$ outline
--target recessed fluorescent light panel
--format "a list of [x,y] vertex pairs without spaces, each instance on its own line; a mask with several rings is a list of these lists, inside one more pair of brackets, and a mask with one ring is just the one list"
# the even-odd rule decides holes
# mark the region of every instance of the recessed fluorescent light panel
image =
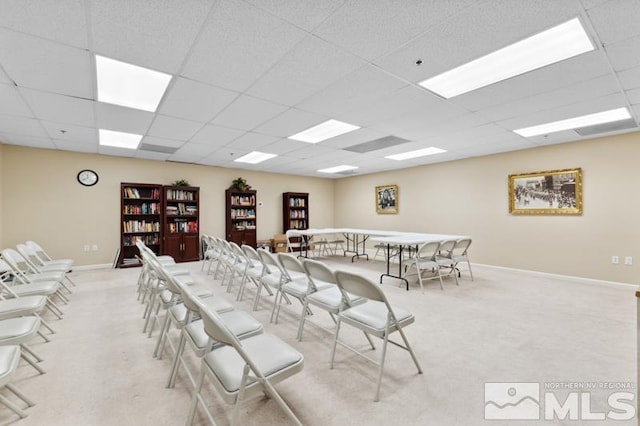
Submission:
[[317,170],[318,172],[327,173],[337,173],[349,170],[353,170],[358,168],[357,166],[341,165],[340,166],[336,166],[334,167]]
[[234,160],[236,162],[241,162],[245,163],[256,164],[267,160],[273,158],[277,156],[276,154],[266,153],[255,151]]
[[171,75],[96,55],[96,65],[98,101],[142,110],[151,112],[155,112],[162,98],[171,79]]
[[296,134],[288,137],[288,139],[311,143],[317,143],[358,129],[361,127],[339,121],[337,120],[331,119],[327,121]]
[[130,149],[137,149],[142,138],[142,135],[133,134],[102,129],[99,129],[99,144],[103,146],[107,146]]
[[429,90],[447,99],[560,61],[561,61],[595,49],[578,18],[569,21],[508,46],[453,69],[423,81],[419,84]]
[[387,156],[384,157],[388,159],[399,160],[397,161],[421,157],[424,156],[432,155],[446,152],[446,150],[434,147],[431,147],[423,149],[417,150]]
[[631,118],[629,110],[625,107],[601,112],[572,118],[548,123],[514,130],[514,132],[524,137],[529,137],[557,132],[572,129],[612,122],[623,120]]

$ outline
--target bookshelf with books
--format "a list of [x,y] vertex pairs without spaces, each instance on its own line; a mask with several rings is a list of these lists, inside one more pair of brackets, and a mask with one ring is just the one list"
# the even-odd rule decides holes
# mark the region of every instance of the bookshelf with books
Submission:
[[176,262],[197,261],[200,257],[199,218],[199,188],[186,186],[163,186],[163,206],[162,210],[163,216],[163,254],[172,256]]
[[136,246],[136,241],[141,241],[157,254],[162,252],[161,214],[162,204],[162,185],[137,183],[121,183],[121,215],[120,250],[117,262],[119,267],[141,266],[138,260],[139,252]]
[[257,229],[256,190],[248,190],[242,191],[231,189],[225,190],[226,218],[226,240],[234,242],[239,245],[246,244],[256,248],[257,239],[256,236]]
[[291,192],[286,192],[281,195],[283,195],[283,233],[285,233],[289,230],[301,230],[309,228],[309,193]]

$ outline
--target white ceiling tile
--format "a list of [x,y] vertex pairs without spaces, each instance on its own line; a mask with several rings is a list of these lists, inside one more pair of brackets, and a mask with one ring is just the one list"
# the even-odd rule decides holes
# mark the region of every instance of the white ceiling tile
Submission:
[[168,158],[172,161],[191,162],[197,162],[211,154],[216,148],[202,144],[186,143],[172,155]]
[[322,142],[323,145],[341,149],[380,138],[390,135],[387,133],[374,130],[370,128],[362,128],[357,130],[341,135]]
[[234,163],[233,160],[249,152],[234,149],[227,147],[222,147],[217,149],[213,152],[208,155],[204,156],[196,162],[199,164],[217,166],[224,166],[233,167]]
[[622,85],[625,90],[633,89],[640,87],[640,66],[633,68],[622,71],[618,73],[619,78]]
[[528,115],[538,111],[562,106],[585,101],[592,98],[596,98],[618,92],[619,88],[618,84],[614,76],[609,74],[581,82],[565,87],[509,102],[493,106],[477,111],[480,115],[492,120],[498,121],[523,115]]
[[154,136],[177,140],[187,141],[203,127],[203,123],[185,120],[177,118],[160,115],[156,115],[154,120],[147,134],[151,136]]
[[640,35],[640,27],[637,22],[640,22],[640,3],[636,1],[624,0],[610,0],[588,10],[588,14],[599,37],[601,42],[606,45],[612,43],[632,37]]
[[246,131],[211,125],[206,125],[191,138],[189,142],[204,144],[208,145],[212,147],[225,145],[229,142],[235,139],[245,133]]
[[474,0],[461,0],[453,2],[414,0],[378,0],[373,2],[366,0],[354,0],[347,2],[314,30],[315,34],[362,57],[370,60],[395,49],[407,42],[441,19],[446,18],[469,6]]
[[247,2],[258,8],[265,10],[305,30],[310,31],[322,22],[336,10],[344,4],[346,0],[325,0],[321,1],[313,0],[247,0]]
[[468,156],[481,156],[494,154],[498,153],[532,148],[530,144],[529,144],[514,140],[510,140],[499,143],[483,146],[484,145],[478,145],[475,147],[470,147],[465,149],[463,153]]
[[96,124],[98,128],[136,134],[145,134],[149,128],[154,117],[153,113],[145,111],[98,102],[95,103],[96,117]]
[[231,145],[233,148],[237,148],[243,150],[252,151],[257,150],[263,152],[265,151],[262,148],[274,142],[280,138],[256,133],[252,132],[247,132],[233,141]]
[[167,147],[174,148],[178,148],[184,145],[185,143],[184,141],[172,140],[171,139],[159,138],[150,136],[146,136],[142,139],[141,144],[146,144]]
[[49,136],[38,120],[32,118],[0,115],[0,128],[4,134],[8,134],[28,136],[39,138],[48,139]]
[[294,105],[347,74],[365,65],[364,61],[314,36],[308,36],[298,44],[248,89],[247,93],[261,98],[288,105]]
[[182,74],[193,79],[236,91],[242,91],[248,87],[283,55],[306,36],[305,32],[266,12],[239,0],[221,0],[208,21],[192,51]]
[[0,83],[5,84],[10,84],[12,85],[13,83],[8,77],[2,68],[2,66],[0,63]]
[[483,117],[469,113],[465,113],[461,115],[453,115],[451,111],[447,108],[441,108],[443,109],[427,111],[420,115],[415,114],[408,117],[406,121],[398,119],[390,123],[381,123],[374,128],[394,128],[393,135],[411,140],[426,140],[432,138],[437,138],[462,129],[476,127],[488,123]]
[[633,89],[626,92],[627,98],[631,104],[640,104],[640,88],[635,88],[637,89]]
[[33,117],[31,111],[14,85],[4,84],[0,84],[0,114],[7,115],[16,115],[28,117]]
[[59,44],[35,37],[0,28],[0,56],[2,60],[2,66],[10,78],[20,87],[36,89],[88,99],[93,99],[93,87],[94,71],[89,51]]
[[206,84],[183,78],[176,78],[161,104],[158,112],[165,115],[205,122],[209,121],[234,100],[239,94],[235,92],[214,87]]
[[329,117],[300,110],[295,108],[291,108],[272,119],[255,128],[254,131],[260,133],[273,136],[286,137],[293,135],[301,131],[316,125],[329,119]]
[[609,0],[581,0],[582,3],[585,9],[588,10],[601,4],[607,1],[611,1]]
[[2,133],[0,136],[1,143],[16,145],[32,147],[37,148],[52,149],[56,148],[53,142],[50,138],[42,138],[35,136],[20,134]]
[[62,123],[76,124],[80,126],[91,127],[95,126],[96,122],[93,110],[93,101],[65,95],[43,92],[43,91],[20,88],[20,92],[35,113],[40,119]]
[[84,144],[90,144],[97,145],[98,141],[98,133],[96,127],[90,127],[78,126],[66,123],[60,123],[41,120],[41,123],[50,137],[56,141],[56,145],[59,142],[68,142]]
[[371,102],[383,96],[405,87],[407,83],[381,71],[375,67],[368,65],[343,78],[297,105],[300,109],[314,112],[336,118],[338,114],[365,107]]
[[53,139],[54,144],[58,149],[68,151],[80,152],[96,154],[98,153],[98,148],[97,135],[96,137],[96,141],[81,141],[67,140]]
[[210,10],[215,7],[216,1],[204,0],[183,0],[178,2],[165,0],[158,2],[119,0],[88,0],[90,4],[89,9],[91,16],[93,49],[99,54],[126,62],[173,74],[179,71],[194,41]]
[[270,153],[281,155],[305,148],[309,145],[308,143],[282,138],[273,143],[266,145],[264,149]]
[[222,126],[245,130],[251,130],[285,111],[287,107],[249,96],[242,95],[216,117],[211,123]]
[[625,70],[626,69],[636,67],[640,65],[640,37],[634,37],[622,41],[604,46],[613,67],[617,71]]
[[0,25],[13,30],[37,36],[54,41],[82,48],[88,48],[84,0],[2,0],[0,4]]
[[326,154],[332,152],[336,152],[333,148],[319,144],[307,144],[307,146],[297,150],[288,153],[287,156],[295,158],[304,159],[315,159],[317,156]]

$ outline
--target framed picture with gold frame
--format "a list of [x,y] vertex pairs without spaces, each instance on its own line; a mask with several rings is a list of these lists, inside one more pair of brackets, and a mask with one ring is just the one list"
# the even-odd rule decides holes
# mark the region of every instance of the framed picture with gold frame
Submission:
[[385,185],[383,186],[375,186],[376,208],[376,212],[379,214],[398,214],[398,185]]
[[509,175],[509,213],[516,215],[579,215],[583,213],[582,184],[582,172],[581,168],[568,169]]

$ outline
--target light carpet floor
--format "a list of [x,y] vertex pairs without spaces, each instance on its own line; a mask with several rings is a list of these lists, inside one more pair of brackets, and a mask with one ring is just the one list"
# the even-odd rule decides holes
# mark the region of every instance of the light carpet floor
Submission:
[[[436,281],[430,281],[422,294],[414,281],[409,292],[395,280],[386,278],[382,287],[393,304],[412,311],[417,321],[405,330],[425,373],[418,375],[408,353],[392,345],[388,349],[380,402],[374,402],[377,367],[338,346],[334,370],[327,368],[333,335],[310,323],[306,326],[302,343],[295,340],[300,308],[296,300],[290,308],[282,311],[278,325],[268,323],[273,297],[263,297],[258,310],[252,312],[253,290],[240,302],[210,275],[200,272],[201,262],[186,264],[197,281],[211,286],[216,292],[263,323],[265,331],[278,335],[305,355],[304,371],[275,386],[305,425],[549,425],[553,424],[630,425],[638,421],[599,421],[545,420],[542,407],[539,421],[517,420],[485,421],[485,384],[498,382],[537,383],[541,393],[558,383],[630,383],[636,386],[636,287],[594,284],[479,266],[474,267],[475,282],[464,273],[457,287],[452,277],[446,278],[443,292]],[[151,340],[143,334],[142,306],[136,299],[136,284],[139,268],[73,272],[76,286],[62,320],[49,320],[56,330],[49,344],[36,339],[31,346],[43,359],[44,376],[22,362],[14,382],[38,404],[26,410],[30,416],[22,420],[0,405],[0,423],[28,425],[184,425],[190,402],[191,384],[182,371],[173,390],[165,387],[174,354],[168,349],[161,360],[152,357],[157,330]],[[241,406],[240,425],[272,425],[291,424],[273,400],[259,397]],[[351,263],[348,258],[334,257],[325,260],[333,267],[359,272],[377,281],[384,268],[384,263],[362,260]],[[219,425],[229,424],[231,408],[220,399],[211,386],[206,386],[206,394]],[[607,397],[611,390],[598,389],[591,392],[589,413],[610,413]],[[344,338],[356,346],[366,348],[364,337],[345,326]],[[315,321],[328,325],[326,313],[315,310]],[[572,390],[553,390],[559,401]],[[197,415],[195,424],[207,424],[202,414]],[[191,359],[192,372],[200,369],[197,360]],[[176,342],[179,332],[172,329],[171,338]]]

